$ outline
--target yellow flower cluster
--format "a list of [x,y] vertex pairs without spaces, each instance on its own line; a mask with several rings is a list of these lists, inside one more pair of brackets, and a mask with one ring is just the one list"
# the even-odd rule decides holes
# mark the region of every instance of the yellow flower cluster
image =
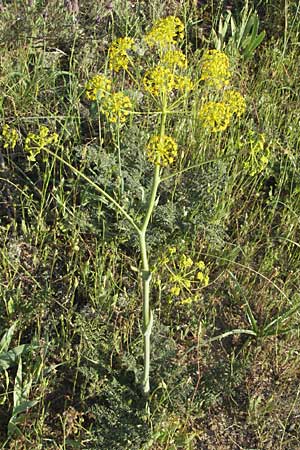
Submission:
[[198,261],[196,264],[196,266],[198,270],[196,275],[196,279],[200,282],[203,287],[206,287],[209,283],[209,278],[208,269],[203,261]]
[[249,148],[249,156],[244,163],[244,169],[248,172],[250,176],[254,176],[264,171],[269,163],[270,157],[270,150],[268,146],[266,146],[265,135],[262,133],[257,133],[251,130],[248,134],[248,139],[247,139],[239,144],[241,148]]
[[165,94],[169,94],[175,89],[183,92],[187,92],[193,89],[193,84],[189,77],[185,76],[176,75],[170,68],[159,65],[148,71],[147,71],[143,79],[144,88],[154,96],[157,96]]
[[178,40],[182,40],[184,37],[184,26],[180,19],[174,16],[169,16],[162,19],[158,19],[154,24],[151,30],[145,37],[145,41],[149,47],[157,46],[162,49],[169,47],[177,43]]
[[168,68],[161,66],[163,65],[158,65],[152,69],[147,71],[143,79],[144,89],[149,92],[154,96],[158,96],[161,94],[167,94],[171,92],[176,86],[175,80],[175,76],[172,71]]
[[173,303],[175,297],[180,297],[179,304],[183,306],[193,303],[201,298],[199,294],[199,287],[202,288],[206,287],[209,283],[209,269],[202,260],[195,261],[189,256],[185,254],[178,255],[177,247],[171,246],[165,251],[157,261],[157,265],[153,268],[152,272],[157,278],[157,282],[161,285],[161,279],[165,273],[164,269],[167,269],[167,279],[165,279],[165,285],[167,286],[168,296],[167,298],[169,303]]
[[99,73],[86,83],[86,95],[88,99],[93,101],[97,99],[101,99],[100,111],[106,116],[107,120],[113,123],[123,123],[126,119],[130,112],[132,108],[132,104],[130,98],[121,92],[111,93],[112,84],[110,79]]
[[122,92],[117,92],[110,95],[104,97],[101,107],[101,110],[105,115],[108,121],[112,123],[118,123],[116,122],[124,123],[127,117],[132,109],[132,103],[129,97]]
[[42,125],[39,129],[39,133],[37,134],[30,132],[27,136],[25,140],[25,145],[24,147],[25,151],[29,153],[28,157],[29,161],[36,161],[36,156],[44,149],[48,146],[57,144],[59,137],[57,133],[51,133],[48,127]]
[[127,37],[122,37],[124,38],[119,38],[113,41],[109,49],[109,66],[111,70],[118,72],[122,69],[127,69],[130,62],[130,59],[128,55],[128,51],[131,50],[134,44],[134,39]]
[[[169,278],[169,283],[172,285],[170,289],[170,293],[175,296],[178,296],[185,291],[188,291],[190,294],[190,288],[192,287],[192,283],[199,284],[199,281],[202,287],[206,287],[209,283],[209,273],[208,269],[205,264],[202,260],[196,262],[191,258],[184,254],[182,254],[177,265],[173,264],[173,269]],[[198,297],[192,296],[181,300],[181,304],[188,304]]]
[[162,136],[152,136],[146,148],[148,160],[152,163],[156,165],[167,166],[172,164],[175,160],[177,156],[177,151],[178,147],[177,144],[172,137],[164,135]]
[[169,279],[169,283],[173,284],[172,285],[170,289],[170,293],[175,296],[179,296],[182,290],[189,290],[191,286],[191,280],[185,276],[184,276],[180,274],[172,274]]
[[218,50],[209,50],[204,53],[201,61],[202,63],[202,69],[201,76],[200,80],[205,81],[206,85],[220,89],[229,84],[230,75],[229,64],[229,60],[225,53]]
[[207,128],[209,131],[214,132],[222,131],[226,129],[230,123],[231,115],[230,111],[227,105],[222,102],[216,102],[210,101],[202,106],[199,112],[199,118],[204,128]]
[[88,81],[85,88],[86,90],[86,96],[89,100],[93,101],[97,99],[99,99],[106,95],[111,89],[111,82],[108,78],[101,74],[97,74]]
[[14,149],[17,143],[18,139],[18,133],[16,129],[15,128],[11,128],[8,124],[3,125],[2,134],[3,147],[6,149],[10,148],[12,150]]
[[144,87],[146,91],[157,97],[161,95],[169,94],[174,90],[185,92],[193,90],[193,84],[190,78],[177,72],[178,69],[187,69],[187,59],[183,52],[173,47],[179,39],[184,38],[184,25],[177,17],[171,16],[166,18],[158,20],[148,35],[146,35],[145,39],[149,46],[157,45],[159,48],[160,63],[153,68],[147,71],[144,76],[143,81]]
[[199,117],[204,127],[213,132],[224,131],[229,125],[233,115],[236,114],[239,118],[245,111],[246,107],[246,103],[244,98],[238,91],[232,90],[226,90],[223,95],[222,102],[216,102],[212,101],[208,102],[202,106],[199,112]]
[[162,64],[172,69],[176,67],[182,68],[186,68],[187,66],[187,61],[186,57],[181,50],[167,50],[163,55],[161,59]]
[[244,98],[238,91],[234,90],[225,90],[222,101],[228,106],[231,113],[231,114],[235,114],[239,117],[245,112],[246,108],[246,103]]
[[176,84],[176,89],[177,89],[182,92],[188,92],[192,90],[193,90],[194,85],[190,78],[186,76],[176,76],[175,80]]

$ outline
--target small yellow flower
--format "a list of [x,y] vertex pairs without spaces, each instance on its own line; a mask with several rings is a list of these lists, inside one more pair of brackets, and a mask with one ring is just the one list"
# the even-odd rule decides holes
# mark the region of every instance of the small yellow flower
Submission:
[[149,92],[154,96],[158,96],[161,94],[167,94],[171,92],[176,86],[175,77],[172,71],[168,68],[159,65],[154,68],[147,71],[143,79],[144,89]]
[[234,90],[225,90],[222,101],[228,106],[231,113],[232,114],[236,113],[235,114],[239,117],[245,112],[246,108],[246,103],[244,98],[238,91]]
[[250,176],[254,176],[264,171],[269,163],[270,157],[270,149],[268,145],[266,147],[265,137],[265,133],[257,133],[251,130],[250,130],[248,134],[248,140],[240,143],[240,148],[247,148],[249,153],[248,157],[244,163],[244,169],[248,172]]
[[33,162],[36,161],[36,156],[44,149],[48,146],[57,144],[59,137],[57,133],[51,133],[48,127],[42,125],[39,129],[39,133],[37,134],[30,132],[27,136],[25,140],[25,144],[24,148],[27,153],[29,153],[28,160]]
[[170,290],[170,293],[175,296],[178,296],[179,295],[181,290],[179,285],[173,285]]
[[191,281],[187,277],[183,276],[180,274],[172,274],[170,277],[169,282],[174,285],[170,288],[170,293],[176,296],[178,296],[182,290],[189,290],[191,286]]
[[206,267],[204,261],[201,260],[196,263],[196,267],[201,271],[203,271],[205,268]]
[[188,305],[192,304],[194,300],[193,297],[189,296],[191,297],[188,297],[184,299],[183,298],[180,302],[181,305]]
[[203,127],[206,128],[212,132],[216,132],[225,130],[228,126],[230,122],[231,117],[231,113],[229,107],[225,103],[221,102],[216,102],[210,101],[202,106],[199,112],[199,118],[202,123]]
[[94,101],[92,100],[100,99],[106,95],[111,89],[111,82],[108,78],[101,74],[97,74],[99,75],[96,75],[92,78],[86,84],[86,97],[90,100]]
[[209,283],[209,278],[208,274],[200,271],[201,272],[198,272],[196,276],[197,280],[201,282],[202,286],[206,287]]
[[180,260],[180,268],[184,270],[185,271],[193,266],[194,262],[193,261],[190,257],[188,257],[184,254],[183,254]]
[[169,16],[162,19],[158,19],[154,24],[151,30],[145,37],[145,41],[149,47],[157,46],[162,49],[169,48],[176,43],[184,38],[184,26],[180,19],[174,16]]
[[122,69],[127,69],[130,62],[130,59],[128,55],[128,51],[131,50],[134,44],[134,39],[127,37],[122,37],[124,38],[119,38],[113,41],[109,49],[109,66],[111,70],[118,72]]
[[201,260],[196,263],[197,270],[196,279],[201,283],[203,287],[206,287],[209,283],[209,270],[207,266],[205,265],[204,261]]
[[187,61],[186,57],[181,50],[167,50],[163,55],[161,59],[162,64],[171,69],[173,69],[176,67],[182,68],[186,68],[187,66]]
[[229,60],[225,53],[218,50],[209,50],[204,53],[201,61],[202,63],[202,71],[200,80],[205,81],[206,85],[220,89],[229,84],[230,75],[229,66]]
[[193,90],[194,85],[190,78],[186,76],[176,76],[175,79],[176,89],[177,89],[182,92],[186,92],[186,93],[192,90]]
[[180,305],[184,306],[194,304],[200,300],[200,299],[199,295],[193,295],[180,300]]
[[154,164],[163,166],[167,166],[172,164],[175,160],[177,156],[177,148],[178,148],[177,144],[172,137],[164,135],[162,136],[152,136],[146,148],[147,152],[148,160]]
[[101,110],[105,115],[108,121],[112,123],[121,122],[121,123],[125,122],[127,117],[132,109],[132,103],[129,97],[121,92],[117,92],[104,98],[101,106]]
[[3,126],[2,133],[3,147],[7,149],[8,148],[10,148],[12,150],[14,149],[17,143],[18,139],[18,133],[16,129],[15,128],[11,128],[8,124],[6,124]]

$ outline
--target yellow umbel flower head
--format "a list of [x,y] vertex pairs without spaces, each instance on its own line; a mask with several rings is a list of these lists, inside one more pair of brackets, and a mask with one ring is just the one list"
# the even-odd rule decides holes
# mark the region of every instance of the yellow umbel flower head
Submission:
[[249,129],[248,136],[244,141],[239,143],[240,147],[244,150],[246,148],[249,154],[246,160],[243,165],[246,171],[250,176],[254,176],[262,172],[266,169],[271,158],[271,151],[269,145],[266,145],[266,139],[264,133],[258,133]]
[[235,114],[239,117],[245,112],[246,108],[246,103],[244,98],[238,91],[234,90],[226,90],[224,93],[222,101],[228,106],[231,113],[231,114]]
[[186,93],[192,90],[193,90],[194,86],[192,81],[189,77],[185,76],[176,76],[175,79],[176,89],[184,93]]
[[154,68],[147,71],[143,79],[144,89],[152,94],[152,95],[157,96],[161,94],[167,94],[171,92],[176,86],[175,77],[172,71],[168,68],[159,65]]
[[111,81],[105,76],[101,74],[97,74],[86,83],[86,97],[90,100],[94,100],[99,99],[105,96],[111,89]]
[[121,123],[125,122],[127,117],[132,109],[132,103],[129,97],[122,92],[117,92],[104,98],[101,106],[101,110],[105,115],[108,121],[112,123],[121,122]]
[[184,26],[180,19],[174,16],[169,16],[162,19],[158,19],[154,24],[151,30],[145,37],[145,41],[149,47],[157,46],[163,49],[171,46],[184,38]]
[[202,123],[203,127],[211,131],[212,132],[216,132],[225,130],[228,126],[230,122],[231,116],[232,115],[229,108],[225,103],[221,102],[216,102],[210,101],[202,106],[199,112],[199,118]]
[[134,44],[134,39],[127,37],[122,37],[124,38],[119,38],[113,41],[109,49],[109,66],[111,70],[118,72],[122,69],[127,69],[130,62],[130,59],[128,55],[128,51],[131,50]]
[[226,54],[218,50],[209,50],[204,53],[201,61],[202,63],[202,71],[200,80],[204,80],[207,85],[220,89],[229,84],[230,75],[229,66],[229,60]]
[[189,269],[194,265],[194,261],[189,257],[184,254],[183,254],[180,259],[179,265],[181,270],[185,271]]
[[182,68],[186,68],[187,66],[187,61],[186,57],[182,51],[180,50],[167,50],[163,55],[161,59],[162,64],[169,68],[173,69],[176,67]]
[[149,161],[156,165],[167,166],[172,164],[175,160],[177,156],[177,151],[178,147],[177,144],[172,137],[165,135],[161,136],[152,136],[146,148],[147,152],[147,156]]
[[2,134],[3,147],[7,149],[9,148],[12,150],[14,149],[17,143],[18,139],[18,133],[16,129],[15,128],[11,128],[8,124],[3,125]]
[[25,140],[25,144],[24,149],[29,155],[28,160],[33,162],[36,161],[36,156],[44,149],[48,146],[57,145],[59,137],[57,133],[51,133],[48,127],[41,125],[39,129],[39,133],[37,134],[30,132],[27,136]]

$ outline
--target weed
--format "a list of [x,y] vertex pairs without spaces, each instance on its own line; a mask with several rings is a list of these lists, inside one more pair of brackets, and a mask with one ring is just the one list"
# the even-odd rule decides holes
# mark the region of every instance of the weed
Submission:
[[[0,233],[1,237],[0,322],[2,347],[0,361],[6,368],[0,372],[0,447],[11,449],[125,448],[131,449],[266,449],[295,450],[299,441],[299,183],[299,68],[299,2],[247,2],[248,8],[240,2],[166,0],[158,2],[117,0],[113,2],[65,2],[55,1],[2,2],[0,22],[1,49],[0,104]],[[143,331],[148,336],[152,325],[149,398],[143,397],[138,387],[144,382]],[[141,293],[152,272],[150,314],[142,320]],[[147,248],[148,272],[140,261],[141,232],[145,218],[144,253]],[[159,186],[153,186],[154,167],[159,167]],[[225,50],[227,57],[214,50]]]

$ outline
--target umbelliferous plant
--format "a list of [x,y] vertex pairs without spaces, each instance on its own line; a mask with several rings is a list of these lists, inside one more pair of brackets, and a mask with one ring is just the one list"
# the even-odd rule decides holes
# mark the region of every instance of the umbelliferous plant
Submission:
[[[181,48],[185,38],[185,29],[181,19],[172,16],[157,20],[139,42],[127,36],[114,40],[109,47],[107,69],[95,75],[85,83],[85,97],[94,104],[102,122],[108,123],[117,143],[122,139],[122,132],[129,122],[140,117],[152,117],[146,123],[141,120],[141,126],[147,126],[149,138],[145,148],[138,148],[136,152],[145,152],[149,165],[153,166],[151,185],[142,218],[140,212],[136,217],[122,202],[122,192],[125,184],[118,185],[115,194],[111,194],[58,155],[57,148],[54,153],[50,148],[57,145],[57,136],[41,128],[38,135],[28,135],[25,148],[31,160],[36,157],[39,151],[47,151],[66,164],[71,170],[90,184],[99,194],[99,199],[122,215],[130,224],[138,239],[141,258],[140,276],[142,288],[144,369],[142,387],[143,392],[146,396],[150,390],[149,374],[150,370],[150,340],[153,322],[153,315],[150,304],[152,272],[150,268],[147,241],[147,233],[154,210],[159,200],[159,188],[163,180],[164,171],[176,171],[176,164],[182,151],[174,136],[175,124],[188,114],[195,122],[195,127],[201,127],[209,133],[215,133],[225,131],[233,120],[245,111],[245,101],[241,94],[230,86],[231,75],[229,58],[219,50],[206,50],[199,62],[201,72],[192,77],[189,75],[188,58]],[[208,275],[203,261],[195,262],[184,256],[179,274],[172,273],[177,268],[174,264],[168,266],[174,282],[174,288],[170,291],[170,295],[179,295],[182,288],[188,289],[193,278],[204,287],[208,284]],[[119,168],[119,178],[122,182],[122,159],[120,145],[116,145]]]

